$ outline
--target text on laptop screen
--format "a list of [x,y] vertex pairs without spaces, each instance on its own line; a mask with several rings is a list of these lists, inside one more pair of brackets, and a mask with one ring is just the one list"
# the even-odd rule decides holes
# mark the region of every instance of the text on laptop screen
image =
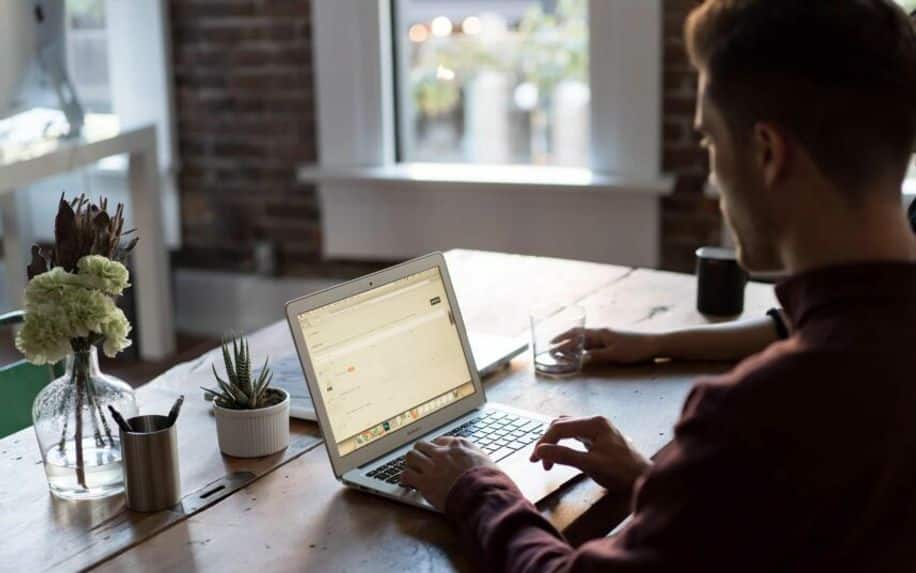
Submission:
[[314,369],[318,386],[339,455],[343,456],[472,394],[475,390],[439,269],[433,268],[298,315],[298,320]]

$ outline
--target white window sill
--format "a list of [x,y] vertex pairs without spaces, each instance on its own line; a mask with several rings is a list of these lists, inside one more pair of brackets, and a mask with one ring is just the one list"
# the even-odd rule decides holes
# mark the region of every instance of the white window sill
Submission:
[[[911,201],[916,200],[916,177],[910,177],[904,180],[902,192],[905,204],[909,204]],[[707,183],[704,189],[704,193],[707,197],[714,198],[718,198],[719,194],[717,189],[714,186]]]
[[634,181],[582,168],[548,167],[542,166],[496,166],[453,164],[416,163],[401,163],[393,165],[374,167],[327,167],[316,165],[306,165],[299,168],[297,176],[299,183],[330,183],[365,184],[369,186],[402,189],[447,189],[476,191],[496,189],[537,191],[634,193],[659,196],[670,194],[674,187],[674,178],[666,176],[650,181]]

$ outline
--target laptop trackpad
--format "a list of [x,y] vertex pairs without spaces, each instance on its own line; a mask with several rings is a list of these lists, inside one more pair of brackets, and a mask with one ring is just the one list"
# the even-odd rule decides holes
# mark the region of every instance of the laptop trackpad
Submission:
[[[582,473],[580,470],[567,466],[555,465],[548,471],[544,470],[541,462],[533,463],[529,461],[535,445],[534,444],[499,462],[499,466],[516,484],[528,500],[535,504],[557,490],[569,481]],[[579,442],[572,440],[564,440],[562,444],[576,449],[585,450]]]

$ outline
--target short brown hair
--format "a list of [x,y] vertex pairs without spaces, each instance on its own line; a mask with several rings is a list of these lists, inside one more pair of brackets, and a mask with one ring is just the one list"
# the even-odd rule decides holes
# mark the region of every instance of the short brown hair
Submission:
[[732,132],[746,132],[757,121],[772,121],[789,132],[806,149],[822,172],[838,186],[858,190],[890,172],[903,178],[916,138],[916,31],[903,10],[889,0],[707,0],[690,14],[684,31],[692,63],[707,75],[707,94],[721,110]]

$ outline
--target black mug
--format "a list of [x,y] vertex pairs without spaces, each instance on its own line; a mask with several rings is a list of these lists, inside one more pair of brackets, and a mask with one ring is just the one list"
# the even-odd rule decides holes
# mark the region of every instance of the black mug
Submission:
[[744,292],[749,275],[739,266],[734,249],[715,247],[703,247],[696,250],[697,300],[697,310],[702,314],[714,316],[734,316],[742,313],[744,308]]

